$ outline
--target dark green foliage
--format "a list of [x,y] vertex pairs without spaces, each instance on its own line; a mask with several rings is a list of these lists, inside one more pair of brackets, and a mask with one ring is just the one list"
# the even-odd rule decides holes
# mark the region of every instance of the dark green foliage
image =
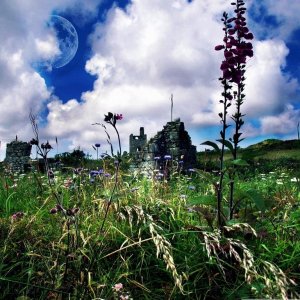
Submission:
[[84,165],[87,161],[87,155],[82,150],[78,149],[74,149],[71,153],[67,152],[55,155],[55,159],[61,163],[69,167],[80,167]]

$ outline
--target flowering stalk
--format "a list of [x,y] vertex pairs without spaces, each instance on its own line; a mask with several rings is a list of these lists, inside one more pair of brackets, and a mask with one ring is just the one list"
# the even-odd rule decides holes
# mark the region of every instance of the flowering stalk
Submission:
[[[233,93],[235,101],[236,111],[231,117],[234,122],[235,126],[233,137],[229,139],[232,144],[231,149],[234,162],[237,158],[237,152],[239,143],[244,139],[240,138],[242,134],[240,130],[244,122],[242,118],[245,115],[241,113],[241,107],[244,101],[245,97],[244,91],[245,87],[245,70],[247,57],[253,57],[253,45],[248,41],[253,39],[253,34],[249,30],[244,15],[246,11],[244,0],[238,0],[230,4],[235,5],[235,17],[228,19],[226,24],[229,29],[225,31],[224,41],[225,45],[220,45],[216,47],[216,50],[224,49],[224,53],[225,61],[223,61],[221,69],[223,69],[223,77],[236,84],[236,89]],[[230,185],[229,218],[232,219],[233,215],[233,209],[234,205],[233,202],[234,182],[235,170],[233,166],[233,171],[230,175],[231,179]]]
[[[123,119],[123,115],[121,114],[114,114],[110,112],[106,115],[105,116],[104,121],[112,126],[116,132],[118,140],[119,150],[118,152],[117,150],[117,158],[115,162],[115,180],[113,188],[110,196],[108,202],[103,220],[102,224],[100,228],[100,233],[102,232],[108,213],[116,188],[117,188],[118,180],[119,169],[121,160],[121,152],[122,154],[120,136],[118,130],[116,126],[117,121]],[[107,140],[111,147],[111,152],[113,156],[113,148],[112,144],[110,140],[110,137],[104,125],[99,123],[92,124],[94,125],[101,125],[104,129],[106,133],[108,138]]]
[[[219,229],[222,225],[221,211],[222,211],[223,188],[224,170],[224,160],[225,146],[227,141],[226,138],[226,131],[229,126],[227,123],[228,108],[231,106],[231,101],[233,97],[231,93],[232,86],[230,83],[230,78],[228,78],[228,66],[229,64],[227,60],[227,56],[228,48],[227,44],[224,45],[220,45],[215,48],[217,50],[225,49],[224,52],[225,59],[222,63],[220,68],[223,72],[223,76],[219,79],[223,87],[223,91],[222,93],[223,99],[219,101],[223,106],[223,112],[220,112],[219,115],[221,119],[222,129],[220,132],[221,140],[217,140],[221,142],[220,160],[220,164],[219,181],[217,185],[217,221]],[[228,33],[230,29],[230,19],[228,19],[228,14],[224,11],[222,20],[224,25],[223,29],[225,33],[224,41],[227,41],[228,37]]]
[[49,143],[48,141],[45,143],[40,144],[39,139],[39,133],[38,126],[36,122],[36,116],[35,116],[31,113],[30,113],[29,117],[32,127],[34,135],[35,136],[30,142],[31,145],[35,145],[37,148],[37,154],[41,156],[44,162],[46,174],[47,174],[48,183],[53,194],[56,200],[57,206],[61,208],[60,210],[66,217],[66,211],[63,207],[59,196],[55,191],[53,185],[53,183],[54,173],[50,170],[48,162],[48,153],[51,151],[52,147]]

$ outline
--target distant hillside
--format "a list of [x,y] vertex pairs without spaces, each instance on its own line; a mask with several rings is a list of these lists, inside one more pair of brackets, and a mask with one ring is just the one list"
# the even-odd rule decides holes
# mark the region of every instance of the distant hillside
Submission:
[[[268,139],[258,143],[248,146],[249,147],[239,149],[238,153],[238,157],[242,159],[247,161],[251,165],[256,167],[259,162],[259,165],[269,166],[270,170],[276,167],[287,167],[293,169],[300,169],[300,140],[286,140],[286,141],[275,139]],[[211,151],[198,152],[197,155],[198,164],[199,168],[210,169],[216,169],[219,165],[219,154],[212,149]],[[231,154],[228,149],[225,153],[225,160],[230,160],[233,158]]]
[[300,140],[285,140],[285,141],[277,139],[269,139],[265,140],[256,144],[251,145],[246,148],[246,149],[264,150],[272,150],[270,151],[279,150],[285,150],[300,149]]
[[275,139],[268,139],[259,143],[251,145],[246,148],[240,150],[240,154],[246,159],[247,158],[257,159],[261,158],[268,159],[289,158],[293,159],[300,160],[300,140],[286,140],[286,141]]

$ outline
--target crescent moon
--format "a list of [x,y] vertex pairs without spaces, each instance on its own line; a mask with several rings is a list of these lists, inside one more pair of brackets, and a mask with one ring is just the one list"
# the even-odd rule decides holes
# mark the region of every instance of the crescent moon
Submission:
[[68,64],[74,57],[77,51],[78,47],[78,35],[76,30],[72,23],[63,17],[56,15],[52,15],[47,25],[54,31],[59,44],[60,53],[53,58],[50,62],[53,68],[60,68]]

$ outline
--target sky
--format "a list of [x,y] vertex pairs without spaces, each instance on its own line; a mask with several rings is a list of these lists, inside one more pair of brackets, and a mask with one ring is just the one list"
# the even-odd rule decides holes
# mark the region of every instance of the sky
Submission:
[[[6,144],[18,137],[21,141],[30,141],[33,135],[28,113],[33,112],[37,117],[41,142],[48,140],[54,146],[51,155],[80,148],[95,158],[96,153],[92,146],[99,142],[103,152],[109,149],[103,128],[92,123],[103,123],[104,115],[108,112],[123,114],[123,119],[118,124],[123,149],[128,150],[129,134],[139,135],[139,128],[143,126],[148,137],[154,136],[171,118],[171,95],[173,95],[173,118],[180,118],[198,150],[202,149],[201,142],[219,139],[220,121],[218,114],[222,109],[219,103],[222,88],[218,79],[221,75],[222,51],[216,52],[213,47],[223,42],[223,35],[221,18],[223,11],[232,12],[231,1],[223,0],[206,1],[202,0],[121,0],[117,1],[103,0],[1,0],[0,7],[0,161],[5,158]],[[246,0],[248,26],[253,35],[254,56],[247,61],[246,78],[246,98],[242,108],[245,123],[242,129],[244,139],[242,147],[268,138],[297,139],[297,125],[300,120],[300,66],[299,57],[300,41],[300,0]],[[59,41],[47,23],[53,14],[64,17],[72,23],[78,34],[79,43],[76,55],[68,64],[60,68],[38,67],[38,62],[50,60],[59,52]],[[116,136],[112,128],[108,128],[113,143],[116,143]]]

